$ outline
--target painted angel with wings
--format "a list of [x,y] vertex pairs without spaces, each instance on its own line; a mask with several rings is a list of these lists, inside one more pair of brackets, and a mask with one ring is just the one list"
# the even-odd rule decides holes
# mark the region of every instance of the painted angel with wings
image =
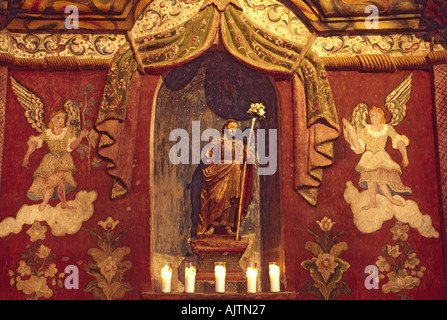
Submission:
[[[370,109],[368,105],[364,103],[357,104],[352,111],[351,117],[351,121],[343,119],[344,136],[354,152],[362,155],[355,168],[356,171],[360,173],[359,184],[361,188],[368,190],[370,201],[363,209],[377,208],[377,202],[376,195],[378,193],[384,196],[394,205],[403,206],[402,201],[393,197],[395,195],[411,195],[412,191],[410,187],[404,185],[401,180],[402,169],[407,167],[409,164],[407,153],[407,147],[409,143],[409,139],[404,135],[399,135],[394,128],[402,121],[406,114],[406,104],[410,98],[412,78],[412,74],[410,74],[385,98],[385,107],[391,116],[391,120],[387,125],[384,110],[375,106]],[[399,150],[402,157],[401,166],[392,159],[385,149],[388,138],[391,138],[393,148]],[[368,115],[371,123],[367,123]]]
[[20,104],[25,110],[25,116],[28,123],[40,134],[37,136],[31,136],[27,143],[28,147],[22,163],[22,166],[28,169],[29,165],[29,158],[35,150],[42,147],[44,142],[48,145],[49,151],[43,158],[38,167],[33,174],[33,182],[27,193],[29,199],[38,201],[42,200],[38,210],[43,211],[50,200],[56,199],[60,199],[62,209],[74,209],[66,202],[66,194],[75,189],[77,184],[73,176],[77,171],[71,153],[73,150],[77,149],[83,138],[87,138],[88,134],[86,130],[80,130],[80,116],[79,109],[74,100],[68,99],[65,101],[62,108],[50,114],[48,126],[44,123],[44,104],[42,99],[11,77],[12,88],[16,95]]

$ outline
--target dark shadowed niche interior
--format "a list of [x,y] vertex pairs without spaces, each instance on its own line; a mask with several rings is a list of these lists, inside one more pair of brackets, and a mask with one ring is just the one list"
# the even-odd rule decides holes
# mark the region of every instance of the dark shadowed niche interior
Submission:
[[[256,121],[255,129],[266,129],[265,152],[269,156],[269,137],[278,127],[278,103],[274,82],[267,76],[241,65],[225,52],[210,51],[199,58],[164,75],[158,89],[152,116],[151,155],[151,273],[154,292],[160,290],[160,269],[164,263],[169,262],[173,265],[172,290],[179,292],[183,292],[182,262],[194,256],[189,247],[189,242],[196,237],[202,182],[201,166],[194,158],[210,140],[200,142],[203,131],[211,128],[220,131],[225,120],[232,118],[238,120],[241,130],[251,127],[251,117],[246,113],[251,103],[262,102],[266,107],[266,121]],[[241,225],[241,238],[250,239],[250,257],[244,257],[257,262],[261,267],[261,277],[264,291],[268,275],[267,265],[269,261],[278,261],[282,260],[280,190],[279,175],[279,157],[275,158],[276,163],[256,164],[253,201],[249,207],[248,213]],[[173,164],[169,156],[171,148],[180,142],[177,136],[174,141],[170,141],[170,133],[177,129],[184,130],[189,148],[188,163]],[[276,165],[276,172],[271,175],[259,175],[259,168]],[[279,156],[280,150],[276,137],[272,137]],[[255,150],[259,151],[258,139]]]

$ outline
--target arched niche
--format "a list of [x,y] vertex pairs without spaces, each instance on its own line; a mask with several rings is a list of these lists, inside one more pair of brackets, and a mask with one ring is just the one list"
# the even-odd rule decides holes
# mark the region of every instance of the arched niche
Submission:
[[[277,138],[274,143],[277,148],[276,171],[273,175],[258,175],[260,164],[256,164],[254,193],[249,212],[241,225],[241,237],[250,239],[250,252],[243,258],[258,262],[261,267],[261,290],[268,290],[268,274],[267,265],[269,261],[282,261],[281,220],[280,173],[280,140],[278,128],[278,100],[274,81],[267,76],[241,65],[225,52],[210,51],[200,57],[163,75],[160,81],[154,100],[152,119],[151,146],[151,271],[152,287],[156,292],[160,292],[160,269],[165,262],[170,262],[174,267],[172,286],[174,292],[183,292],[182,262],[193,255],[188,244],[196,235],[197,220],[200,209],[200,193],[202,186],[200,164],[193,162],[193,153],[198,151],[195,139],[206,129],[211,128],[220,130],[225,120],[231,118],[238,120],[242,129],[250,127],[251,119],[246,112],[252,102],[263,102],[266,107],[266,121],[256,123],[255,128],[266,129],[266,139],[268,143],[270,130],[276,130]],[[178,141],[169,141],[170,132],[176,129],[186,130],[189,141],[189,164],[174,164],[170,161],[169,152]],[[210,141],[200,141],[200,150]],[[270,152],[266,143],[266,155]],[[196,124],[193,130],[193,120]]]

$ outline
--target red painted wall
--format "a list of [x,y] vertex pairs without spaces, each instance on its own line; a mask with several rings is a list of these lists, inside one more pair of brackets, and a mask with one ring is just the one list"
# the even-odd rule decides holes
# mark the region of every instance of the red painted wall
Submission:
[[[127,231],[121,240],[120,247],[130,247],[130,253],[123,258],[132,262],[131,268],[122,277],[133,285],[133,290],[124,295],[126,299],[139,299],[141,291],[149,289],[149,249],[150,243],[149,224],[149,139],[152,96],[159,78],[148,76],[142,79],[142,90],[140,94],[139,123],[134,164],[132,192],[117,200],[110,200],[111,178],[106,172],[104,160],[99,168],[92,168],[88,177],[86,160],[81,160],[78,151],[71,152],[79,172],[74,176],[78,184],[78,190],[96,190],[98,194],[93,215],[88,221],[84,222],[79,232],[73,235],[58,237],[52,235],[49,226],[43,243],[55,254],[54,262],[60,274],[68,264],[79,267],[79,290],[68,290],[63,287],[54,289],[52,299],[93,299],[92,293],[84,292],[83,288],[95,278],[84,271],[85,264],[95,262],[88,253],[88,249],[97,247],[95,238],[91,234],[91,230],[100,233],[104,231],[97,223],[111,217],[119,222],[115,229],[116,234]],[[38,135],[27,123],[23,111],[8,84],[5,138],[0,204],[0,220],[14,216],[23,204],[36,204],[25,197],[32,180],[32,173],[40,161],[47,147],[38,150],[32,155],[28,171],[20,165],[27,148],[26,142],[30,135]],[[89,96],[96,99],[95,110],[91,119],[94,124],[107,72],[32,72],[16,71],[10,73],[21,83],[43,98],[46,108],[46,116],[54,109],[60,108],[66,97],[83,100],[80,93],[89,83],[95,87]],[[33,244],[26,232],[30,226],[25,225],[19,234],[0,238],[0,299],[23,299],[25,295],[10,284],[11,278],[8,272],[17,269],[22,253],[28,252],[26,245]],[[73,200],[75,191],[67,195],[67,200]],[[59,202],[55,200],[49,203],[54,206]],[[92,151],[92,159],[97,154]]]
[[[381,246],[392,244],[390,229],[396,221],[394,218],[384,223],[379,231],[369,234],[359,232],[353,222],[351,210],[343,199],[346,181],[351,180],[358,189],[358,174],[354,168],[361,157],[353,153],[342,134],[335,144],[336,164],[325,170],[317,207],[311,207],[293,191],[293,150],[287,142],[287,137],[292,137],[290,82],[277,83],[282,94],[282,129],[284,191],[283,200],[284,201],[285,253],[288,288],[291,290],[301,291],[307,281],[311,280],[310,273],[300,266],[302,261],[313,257],[311,252],[304,250],[305,242],[314,238],[307,233],[308,228],[318,232],[320,228],[315,222],[326,216],[337,223],[332,228],[334,232],[345,230],[345,234],[338,239],[338,241],[346,241],[350,248],[339,256],[351,266],[342,276],[353,292],[348,296],[343,295],[339,299],[400,299],[393,293],[386,294],[381,290],[368,290],[363,286],[367,275],[363,272],[367,265],[374,265],[381,252]],[[432,93],[431,92],[430,74],[424,71],[413,71],[413,89],[410,101],[407,103],[407,116],[396,128],[398,133],[408,135],[411,144],[407,148],[410,165],[405,169],[402,176],[403,183],[412,187],[413,194],[405,199],[416,201],[423,214],[429,214],[433,221],[433,225],[441,234],[440,238],[423,238],[415,229],[410,228],[408,241],[412,243],[420,262],[418,267],[425,266],[426,270],[419,286],[407,291],[413,299],[445,299],[444,261],[441,248],[442,231],[440,231],[439,199],[436,176],[436,155],[432,119]],[[383,107],[385,98],[410,73],[408,70],[389,74],[388,73],[328,72],[331,87],[339,116],[340,124],[343,117],[350,119],[351,110],[359,101]],[[391,148],[390,143],[387,150],[393,159],[400,163],[401,157],[398,151]],[[301,294],[300,299],[313,299],[311,294]],[[380,288],[389,280],[387,278],[380,280]]]
[[[390,229],[395,224],[395,219],[385,222],[380,230],[371,234],[360,233],[352,222],[352,213],[343,198],[345,182],[351,179],[357,187],[358,173],[353,170],[360,157],[352,152],[342,136],[335,144],[336,160],[333,166],[325,170],[317,207],[309,206],[293,189],[293,148],[291,142],[293,132],[291,83],[287,81],[278,81],[277,86],[281,96],[280,134],[282,155],[281,171],[283,184],[284,247],[287,290],[300,292],[299,299],[314,299],[313,295],[303,293],[302,288],[311,278],[308,271],[301,267],[301,262],[314,256],[304,249],[305,243],[314,239],[307,233],[308,229],[319,231],[316,221],[326,217],[336,222],[332,230],[346,232],[338,240],[347,242],[349,248],[339,256],[351,266],[343,275],[342,280],[348,284],[353,293],[349,296],[341,295],[339,299],[399,299],[394,293],[385,294],[382,290],[367,290],[364,285],[366,265],[376,264],[382,246],[392,243]],[[56,286],[50,299],[93,299],[93,294],[82,289],[95,278],[85,272],[85,265],[94,262],[87,250],[97,247],[96,240],[90,232],[102,232],[101,227],[97,223],[111,217],[119,222],[115,229],[116,234],[127,230],[118,247],[130,247],[130,253],[123,258],[132,262],[131,268],[123,274],[123,279],[132,283],[133,290],[125,294],[124,299],[139,299],[141,291],[151,291],[150,277],[149,174],[149,147],[150,121],[153,98],[159,76],[143,76],[141,84],[138,131],[133,172],[133,183],[131,192],[120,199],[110,201],[111,179],[105,169],[104,162],[88,176],[85,160],[81,160],[78,152],[72,152],[79,172],[75,176],[79,189],[97,190],[98,194],[93,215],[76,234],[60,237],[52,236],[49,227],[43,242],[55,255],[55,262],[59,275],[67,265],[76,265],[80,270],[79,290],[69,290]],[[432,105],[430,74],[424,71],[413,71],[413,90],[405,119],[396,129],[410,138],[408,150],[410,165],[404,172],[403,181],[413,189],[413,195],[407,198],[417,202],[422,212],[431,216],[435,229],[440,230],[435,148],[433,134]],[[14,217],[23,204],[34,204],[25,197],[30,184],[32,171],[38,164],[45,150],[38,150],[32,157],[29,171],[21,166],[28,136],[37,134],[26,122],[22,109],[8,83],[4,154],[0,201],[0,221],[8,217]],[[82,99],[81,92],[89,83],[95,86],[89,96],[96,98],[95,113],[101,98],[106,72],[37,72],[11,71],[13,76],[43,98],[49,112],[61,106],[65,98]],[[352,108],[361,101],[382,106],[386,95],[410,72],[402,71],[390,74],[386,73],[330,72],[328,74],[340,119],[349,118]],[[445,299],[444,264],[441,247],[441,239],[425,238],[410,227],[408,242],[412,243],[420,262],[426,269],[419,285],[407,292],[413,299]],[[19,234],[0,238],[0,299],[22,299],[26,296],[15,287],[18,275],[16,271],[22,254],[29,251],[26,247],[30,243],[27,224]],[[390,155],[399,162],[400,156],[395,150],[389,150]],[[9,273],[10,269],[15,272],[12,277]],[[73,194],[69,194],[68,200],[72,199]],[[388,279],[382,279],[381,286]]]

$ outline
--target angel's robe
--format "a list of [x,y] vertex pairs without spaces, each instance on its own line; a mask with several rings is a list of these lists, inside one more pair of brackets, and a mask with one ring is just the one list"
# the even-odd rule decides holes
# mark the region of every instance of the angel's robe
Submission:
[[[66,192],[73,190],[78,186],[72,175],[77,172],[72,156],[70,145],[76,138],[71,127],[65,127],[59,135],[54,135],[50,129],[45,130],[38,136],[31,136],[28,141],[28,146],[33,142],[37,142],[37,148],[42,148],[44,141],[48,145],[50,152],[46,154],[33,174],[33,182],[27,193],[28,198],[35,200],[43,199],[45,190],[57,188],[61,182],[66,182]],[[51,199],[57,198],[57,191],[55,190]]]
[[368,183],[385,183],[390,189],[392,194],[412,195],[412,191],[410,187],[404,185],[401,180],[402,169],[396,162],[392,160],[390,155],[384,150],[389,136],[392,141],[392,147],[398,150],[398,143],[403,142],[405,146],[409,146],[409,139],[404,135],[399,135],[392,126],[384,123],[381,131],[374,131],[371,125],[367,125],[364,129],[359,129],[358,140],[362,149],[363,155],[354,169],[360,173],[359,184],[363,189],[368,189]]

